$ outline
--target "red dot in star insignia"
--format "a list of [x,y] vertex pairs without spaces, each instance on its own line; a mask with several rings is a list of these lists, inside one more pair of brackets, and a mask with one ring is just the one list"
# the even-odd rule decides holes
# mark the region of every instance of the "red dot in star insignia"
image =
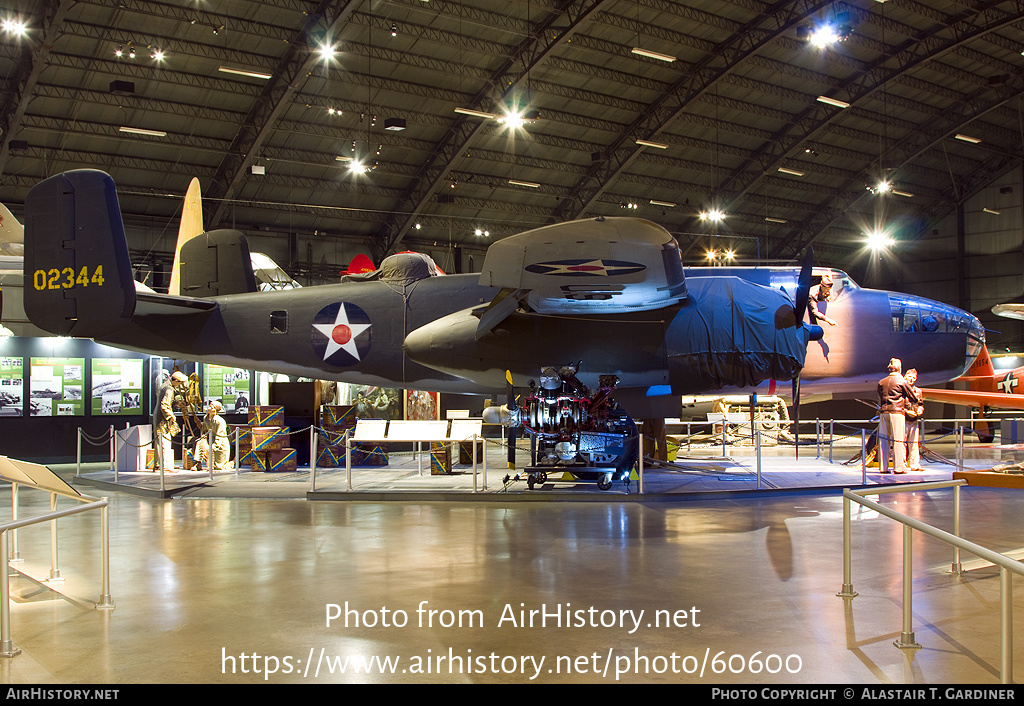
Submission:
[[343,345],[349,342],[352,336],[350,327],[344,324],[340,324],[335,326],[332,332],[332,338],[334,342]]

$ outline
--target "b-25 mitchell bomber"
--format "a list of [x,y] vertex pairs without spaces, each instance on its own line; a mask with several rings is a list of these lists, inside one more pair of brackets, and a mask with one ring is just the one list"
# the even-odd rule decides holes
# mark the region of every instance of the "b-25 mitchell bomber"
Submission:
[[[114,183],[102,171],[78,170],[51,177],[33,188],[26,199],[25,309],[33,324],[53,334],[93,338],[108,345],[155,354],[298,376],[453,393],[500,394],[507,392],[506,374],[519,381],[540,377],[542,369],[569,371],[561,379],[531,390],[533,420],[556,427],[567,422],[559,410],[566,391],[581,406],[607,388],[630,415],[640,418],[678,416],[680,394],[767,390],[776,382],[801,378],[804,389],[872,391],[890,357],[900,357],[919,370],[921,385],[952,379],[966,371],[984,342],[983,328],[974,316],[941,303],[911,296],[858,288],[844,273],[833,271],[843,283],[827,314],[838,324],[827,333],[803,318],[813,271],[809,260],[803,268],[683,268],[676,239],[655,223],[638,218],[599,218],[554,224],[502,239],[489,248],[481,274],[440,276],[413,253],[390,256],[375,273],[337,284],[257,293],[244,236],[236,231],[205,232],[182,249],[182,296],[135,291]],[[571,419],[580,428],[595,424],[583,408]],[[552,411],[538,416],[539,404]]]

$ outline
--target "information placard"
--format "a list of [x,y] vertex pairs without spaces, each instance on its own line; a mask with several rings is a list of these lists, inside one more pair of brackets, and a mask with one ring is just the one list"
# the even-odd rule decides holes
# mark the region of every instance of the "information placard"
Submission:
[[143,359],[127,358],[93,358],[91,362],[91,414],[96,415],[138,415],[143,413],[141,401],[143,376]]
[[84,389],[85,358],[58,358],[34,357],[30,360],[30,416],[85,416]]
[[22,357],[0,357],[0,417],[23,416],[24,398],[23,392],[24,370]]
[[250,385],[251,375],[249,370],[212,364],[203,364],[204,401],[219,400],[223,406],[223,413],[246,413],[250,404]]

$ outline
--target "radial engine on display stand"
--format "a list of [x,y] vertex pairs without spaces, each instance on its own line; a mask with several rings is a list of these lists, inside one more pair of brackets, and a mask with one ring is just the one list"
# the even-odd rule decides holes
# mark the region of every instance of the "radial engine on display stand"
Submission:
[[611,396],[619,379],[613,375],[600,375],[598,389],[592,392],[576,378],[579,364],[560,367],[546,366],[540,372],[539,381],[529,380],[529,390],[518,403],[510,385],[508,404],[500,407],[490,407],[484,410],[484,422],[500,423],[509,429],[510,457],[514,450],[516,430],[522,428],[531,438],[531,465],[524,470],[529,488],[545,483],[552,473],[568,473],[573,480],[596,481],[599,489],[608,491],[615,480],[629,481],[629,473],[638,458],[639,444],[636,425]]

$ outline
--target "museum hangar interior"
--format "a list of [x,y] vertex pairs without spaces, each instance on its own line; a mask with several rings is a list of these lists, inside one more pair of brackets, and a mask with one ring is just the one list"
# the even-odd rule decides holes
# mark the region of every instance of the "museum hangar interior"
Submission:
[[[478,272],[489,244],[528,229],[587,217],[638,216],[660,224],[678,240],[685,264],[794,264],[811,245],[817,264],[845,270],[862,285],[932,297],[980,317],[993,354],[1024,352],[1021,323],[992,315],[990,308],[1024,296],[1024,33],[1019,2],[484,1],[439,0],[0,1],[0,202],[21,220],[28,191],[40,181],[65,170],[88,168],[108,172],[116,184],[136,280],[166,290],[179,217],[190,179],[198,178],[206,228],[236,228],[304,287],[333,283],[358,254],[376,263],[396,251],[426,252],[447,273]],[[758,508],[759,521],[725,505],[652,511],[631,507],[550,523],[532,510],[528,517],[500,518],[492,508],[473,508],[471,518],[417,504],[397,525],[378,530],[407,542],[423,525],[442,536],[430,539],[447,576],[404,576],[419,561],[408,546],[384,559],[341,548],[356,525],[373,535],[365,509],[268,510],[260,503],[197,511],[196,505],[117,499],[137,524],[151,523],[160,537],[145,542],[134,560],[192,552],[192,539],[221,531],[246,535],[248,522],[300,524],[358,562],[331,569],[356,595],[388,595],[413,610],[415,590],[436,591],[445,608],[456,608],[462,571],[475,600],[496,581],[496,572],[515,571],[519,537],[497,548],[500,532],[553,534],[553,568],[535,566],[511,582],[520,590],[553,592],[584,566],[575,566],[566,537],[604,547],[592,603],[614,594],[616,581],[659,580],[654,558],[639,561],[636,547],[667,555],[676,541],[692,545],[668,563],[702,562],[717,582],[730,550],[713,544],[736,528],[766,554],[764,570],[779,584],[772,607],[813,615],[815,599],[799,600],[822,587],[790,583],[818,553],[808,518],[835,512],[831,499]],[[118,665],[104,664],[91,673],[43,658],[60,629],[35,645],[30,668],[13,674],[14,681],[171,680],[199,672],[203,680],[227,679],[180,657],[165,673],[131,671],[131,634],[102,648]],[[935,655],[902,662],[840,641],[851,670],[832,675],[823,664],[807,680],[985,680],[992,676],[983,656],[962,679]],[[68,439],[81,421],[0,419],[2,453],[50,435]],[[266,569],[251,607],[321,569],[321,553]],[[183,608],[160,621],[137,611],[145,630],[208,622]],[[243,608],[228,626],[212,622],[208,643],[243,633]],[[19,348],[18,356],[58,355],[43,338]],[[743,629],[723,617],[712,618],[715,634],[737,636]],[[484,544],[448,547],[447,536],[479,534]],[[270,561],[274,539],[237,562]],[[159,574],[138,568],[140,586],[156,586]],[[24,669],[26,655],[0,663],[0,670]],[[989,499],[1011,517],[1011,498]],[[191,651],[184,642],[168,646],[173,655]]]

